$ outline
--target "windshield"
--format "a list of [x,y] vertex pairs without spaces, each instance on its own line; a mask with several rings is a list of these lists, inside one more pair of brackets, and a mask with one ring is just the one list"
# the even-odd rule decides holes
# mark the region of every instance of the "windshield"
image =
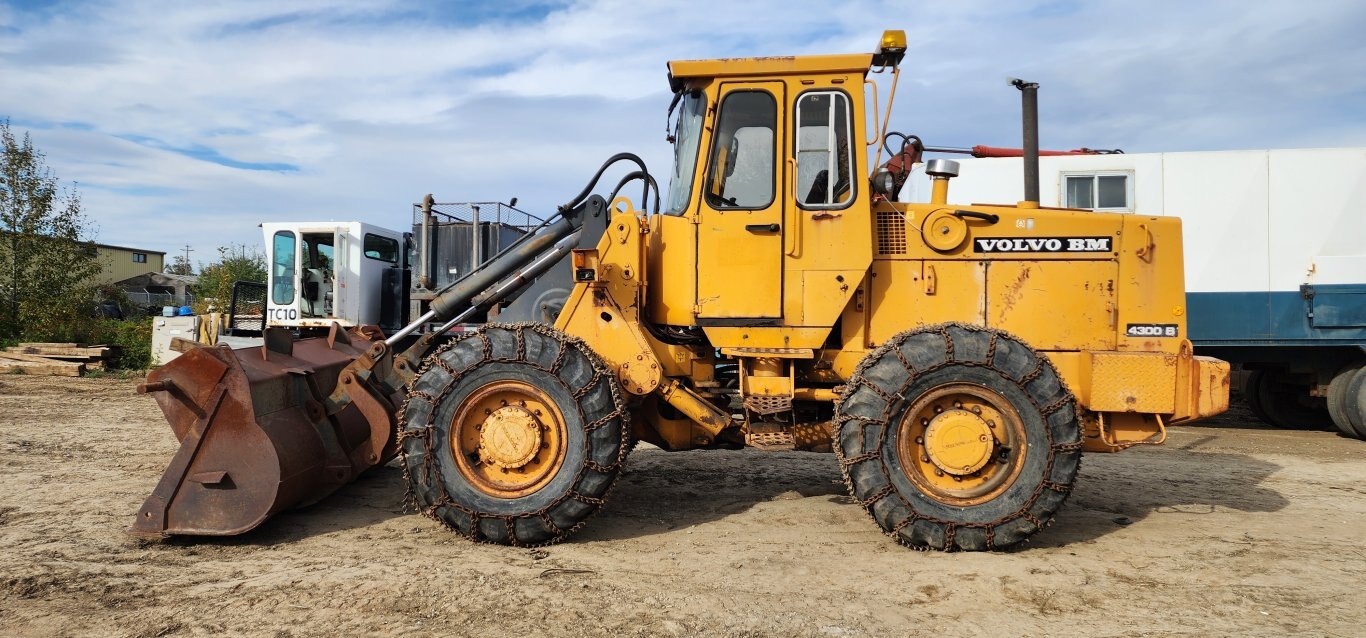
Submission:
[[706,107],[704,95],[699,91],[691,91],[684,96],[679,111],[678,121],[674,134],[674,166],[665,203],[665,214],[674,215],[681,215],[689,204],[693,179],[697,161],[701,129]]

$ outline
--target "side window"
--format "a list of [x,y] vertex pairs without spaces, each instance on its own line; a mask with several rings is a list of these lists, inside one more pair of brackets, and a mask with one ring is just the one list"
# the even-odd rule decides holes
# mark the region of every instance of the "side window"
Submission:
[[1063,174],[1064,206],[1070,208],[1127,212],[1134,210],[1132,199],[1131,174],[1127,172],[1114,173]]
[[295,252],[295,238],[294,233],[287,231],[278,231],[273,238],[271,273],[272,295],[272,303],[279,305],[285,305],[293,303],[295,297],[294,284]]
[[848,204],[853,198],[851,136],[849,100],[845,93],[834,91],[807,92],[798,99],[796,107],[796,132],[797,192],[802,208],[837,208]]
[[713,142],[705,199],[715,209],[757,209],[766,207],[773,202],[775,187],[775,154],[776,102],[771,94],[761,91],[737,91],[728,94],[721,103],[720,114]]
[[399,253],[399,244],[397,240],[368,233],[364,235],[363,246],[364,255],[368,258],[397,264]]

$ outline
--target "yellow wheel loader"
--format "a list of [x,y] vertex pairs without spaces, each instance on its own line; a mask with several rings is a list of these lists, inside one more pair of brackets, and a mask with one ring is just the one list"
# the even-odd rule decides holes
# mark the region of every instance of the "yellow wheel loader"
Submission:
[[[1026,178],[1026,200],[1013,205],[947,203],[954,162],[930,161],[935,190],[929,203],[897,203],[895,193],[918,154],[905,147],[879,168],[887,131],[871,75],[889,79],[888,115],[906,39],[893,30],[868,54],[672,62],[669,66],[675,164],[656,207],[590,194],[610,164],[626,160],[639,166],[626,180],[655,181],[637,156],[617,155],[547,222],[423,304],[421,316],[389,336],[367,325],[305,338],[270,329],[259,348],[201,347],[150,373],[141,391],[154,393],[182,445],[132,528],[142,534],[236,534],[283,509],[316,501],[377,464],[399,457],[414,506],[472,540],[526,546],[557,542],[581,527],[604,503],[633,445],[640,440],[667,450],[753,447],[832,451],[853,496],[885,532],[903,544],[921,548],[991,550],[1018,544],[1050,523],[1073,487],[1083,451],[1108,452],[1164,440],[1168,425],[1219,413],[1228,405],[1228,365],[1193,355],[1186,336],[1180,220],[1040,207]],[[572,290],[553,323],[490,324],[455,334],[450,328],[486,310],[563,260],[572,264]],[[1026,147],[1037,153],[1032,84],[1016,82],[1025,97]],[[589,228],[602,235],[593,248],[575,248]]]

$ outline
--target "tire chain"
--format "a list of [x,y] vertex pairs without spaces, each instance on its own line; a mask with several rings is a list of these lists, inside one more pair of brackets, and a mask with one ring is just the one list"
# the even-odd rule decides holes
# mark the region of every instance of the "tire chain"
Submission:
[[[892,426],[888,412],[895,402],[889,399],[907,400],[904,393],[919,375],[933,372],[951,365],[986,368],[998,373],[1022,387],[1039,377],[1051,362],[1031,348],[1036,360],[1035,368],[1019,380],[992,365],[998,336],[1006,336],[1025,346],[1025,341],[1005,331],[957,322],[947,322],[899,333],[865,356],[856,367],[836,405],[837,411],[861,385],[888,401],[880,419],[837,414],[835,421],[834,448],[846,489],[880,528],[881,524],[872,513],[872,505],[896,491],[883,488],[864,502],[857,498],[848,468],[858,463],[882,459],[878,452],[869,452],[847,459],[839,442],[844,425],[852,421],[867,425],[882,425],[875,450],[880,450],[885,442],[888,430]],[[1029,509],[1045,488],[1068,495],[1073,487],[1045,480],[1036,485],[1033,493],[1019,510],[987,523],[967,523],[944,520],[920,514],[901,494],[895,494],[911,514],[885,533],[901,544],[919,551],[929,551],[933,547],[912,545],[899,534],[901,530],[919,519],[943,526],[945,535],[942,551],[955,551],[953,542],[957,527],[984,528],[987,551],[995,551],[994,532],[996,527],[1017,518],[1023,518],[1035,526],[1036,530],[1017,544],[1027,543],[1035,533],[1053,524],[1054,513],[1041,522]],[[934,332],[945,338],[945,357],[952,357],[954,348],[950,327],[973,332],[991,332],[992,336],[984,362],[946,360],[931,367],[917,370],[900,351],[900,345],[913,335]],[[907,381],[891,396],[863,376],[864,371],[881,359],[889,351],[896,353],[896,357],[908,373]],[[1076,411],[1075,397],[1061,375],[1053,369],[1064,397],[1047,406],[1039,406],[1030,393],[1024,393],[1044,418],[1044,431],[1053,453],[1077,451],[1082,448],[1082,439],[1068,443],[1054,444],[1052,431],[1047,424],[1047,417],[1071,403]],[[1042,476],[1051,477],[1054,456],[1049,454]],[[882,474],[888,485],[892,485],[890,473],[885,463],[880,463]],[[863,426],[859,430],[859,450],[866,449]]]
[[[452,379],[437,396],[411,389],[397,416],[397,445],[406,487],[403,504],[406,511],[421,513],[476,543],[491,543],[480,531],[479,522],[484,519],[501,519],[507,526],[510,545],[517,547],[538,547],[552,545],[568,537],[585,525],[600,510],[616,481],[614,477],[601,498],[585,496],[575,491],[586,469],[608,474],[621,470],[634,444],[630,437],[630,424],[625,400],[606,363],[581,339],[537,322],[519,322],[508,324],[489,324],[455,337],[426,356],[410,387],[434,366],[442,368]],[[593,378],[572,395],[578,400],[607,374],[614,407],[612,412],[583,427],[589,433],[610,423],[612,419],[619,419],[622,435],[616,459],[609,467],[593,462],[589,453],[589,436],[584,437],[585,462],[574,477],[569,491],[544,507],[528,514],[502,515],[479,513],[450,499],[433,456],[431,436],[438,407],[456,387],[463,376],[482,365],[490,363],[515,363],[528,365],[556,377],[570,347],[575,347],[585,354],[593,370]],[[428,484],[437,486],[441,495],[426,508],[420,507],[414,487],[404,441],[411,438],[421,439],[425,450],[422,470]],[[559,346],[555,360],[548,369],[525,360],[524,333],[527,329],[554,340]],[[453,369],[440,356],[468,339],[479,338],[482,342],[482,358],[459,371]],[[594,510],[569,529],[556,526],[548,512],[569,499],[595,506]],[[539,519],[555,535],[543,543],[523,543],[516,536],[514,526],[516,519]],[[514,358],[493,358],[492,343],[484,333],[490,328],[509,330],[516,335],[517,351]],[[425,427],[414,429],[407,428],[406,412],[410,399],[419,398],[432,404]],[[466,533],[436,513],[443,507],[454,508],[470,518],[470,531]],[[580,411],[580,421],[588,422],[576,400],[574,407]]]

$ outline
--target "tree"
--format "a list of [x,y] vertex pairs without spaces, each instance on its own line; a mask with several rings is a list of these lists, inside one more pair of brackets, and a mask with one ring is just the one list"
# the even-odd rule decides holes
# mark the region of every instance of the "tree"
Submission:
[[232,246],[218,247],[219,261],[208,265],[201,265],[198,282],[193,288],[196,300],[194,310],[198,313],[206,312],[211,309],[226,310],[231,298],[233,284],[237,281],[248,281],[264,283],[267,276],[266,261],[263,253],[256,249],[249,249],[244,243]]
[[175,255],[172,260],[171,264],[165,270],[166,274],[185,275],[194,275],[193,270],[188,258],[183,255]]
[[35,148],[27,132],[20,139],[15,136],[7,120],[0,122],[0,283],[0,338],[28,337],[38,339],[72,338],[82,330],[94,311],[96,280],[101,268],[76,188],[62,188],[53,171],[46,165],[45,154]]

